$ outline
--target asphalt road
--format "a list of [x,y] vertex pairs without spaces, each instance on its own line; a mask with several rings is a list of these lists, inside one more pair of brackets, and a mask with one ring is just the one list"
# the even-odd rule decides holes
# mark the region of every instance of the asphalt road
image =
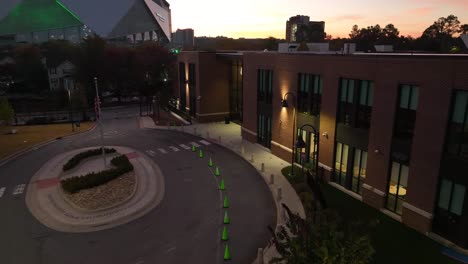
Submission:
[[[88,233],[64,233],[51,230],[38,222],[31,214],[25,204],[25,192],[13,194],[18,185],[27,184],[32,176],[47,160],[60,153],[77,148],[99,145],[99,129],[74,137],[60,140],[25,154],[7,163],[0,167],[0,264],[29,264],[42,263],[46,264],[105,263],[139,264],[154,263],[222,263],[224,244],[220,240],[223,214],[221,193],[218,189],[216,178],[210,172],[206,158],[202,160],[193,152],[183,149],[180,144],[188,145],[192,142],[199,142],[200,138],[174,131],[139,129],[137,120],[138,108],[124,108],[103,111],[105,144],[131,147],[144,153],[159,165],[164,175],[166,192],[164,199],[156,208],[143,217],[124,225],[103,231]],[[230,263],[250,264],[255,259],[257,248],[266,246],[270,236],[266,227],[275,225],[276,211],[273,199],[267,186],[255,169],[247,162],[231,151],[217,145],[213,144],[204,147],[205,155],[213,156],[213,161],[221,167],[221,175],[225,178],[230,205],[228,211],[232,222],[228,226],[230,247],[232,259]]]

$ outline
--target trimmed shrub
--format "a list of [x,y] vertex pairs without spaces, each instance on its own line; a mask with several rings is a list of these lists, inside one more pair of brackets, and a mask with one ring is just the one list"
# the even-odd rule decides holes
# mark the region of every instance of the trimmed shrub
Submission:
[[133,166],[125,155],[121,155],[111,159],[111,164],[117,167],[109,169],[99,172],[92,172],[88,174],[80,176],[76,176],[63,180],[60,182],[63,189],[67,192],[71,193],[75,193],[83,189],[86,189],[98,186],[106,183],[128,172],[133,171]]
[[[99,149],[93,149],[82,152],[77,154],[68,161],[63,167],[63,171],[66,171],[71,169],[75,167],[83,160],[90,157],[95,156],[102,154],[102,148],[97,148]],[[104,148],[104,152],[107,154],[116,152],[116,150],[112,148]]]

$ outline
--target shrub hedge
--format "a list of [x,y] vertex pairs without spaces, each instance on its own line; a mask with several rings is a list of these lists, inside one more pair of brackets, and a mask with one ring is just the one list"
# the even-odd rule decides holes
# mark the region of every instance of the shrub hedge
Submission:
[[128,172],[133,171],[133,166],[125,155],[121,155],[116,157],[111,160],[111,164],[115,166],[115,168],[113,168],[98,172],[92,172],[88,174],[80,176],[76,176],[66,179],[60,181],[61,185],[63,189],[67,192],[71,193],[75,193],[81,190],[98,186],[106,183]]
[[[99,149],[93,149],[89,150],[79,153],[70,159],[63,167],[63,171],[66,171],[71,169],[75,167],[83,160],[90,157],[100,155],[102,152],[102,148],[97,148]],[[116,152],[116,150],[112,148],[104,148],[104,152],[107,154]]]

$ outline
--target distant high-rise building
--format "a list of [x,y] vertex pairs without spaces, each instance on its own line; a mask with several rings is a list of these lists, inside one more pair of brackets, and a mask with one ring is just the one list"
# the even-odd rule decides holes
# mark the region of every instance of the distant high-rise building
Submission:
[[194,30],[189,28],[187,29],[177,29],[175,33],[174,32],[172,38],[173,40],[173,44],[176,46],[181,47],[184,49],[194,48]]
[[324,36],[325,22],[323,21],[310,21],[310,16],[295,15],[297,16],[290,17],[286,24],[286,42],[302,42],[305,35],[305,31],[300,35],[298,40],[297,32],[302,29],[307,28],[310,33],[313,33],[314,36]]

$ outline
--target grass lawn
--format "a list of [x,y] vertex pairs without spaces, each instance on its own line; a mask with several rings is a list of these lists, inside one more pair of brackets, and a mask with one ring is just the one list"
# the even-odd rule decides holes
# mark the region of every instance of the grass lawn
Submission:
[[[75,132],[72,133],[71,124],[62,124],[40,125],[9,127],[0,127],[0,159],[26,148],[45,141],[56,138],[88,131],[95,124],[92,122],[81,123],[80,129],[75,128]],[[7,134],[12,128],[16,128],[17,132],[16,134]]]
[[[442,246],[424,235],[396,221],[377,210],[357,200],[328,184],[322,184],[322,189],[329,207],[337,210],[344,219],[349,220],[360,220],[368,222],[373,219],[378,219],[379,223],[372,233],[372,243],[376,252],[373,263],[380,264],[391,264],[398,263],[404,264],[409,263],[442,264],[458,264],[460,263],[447,257],[441,253]],[[303,186],[299,184],[302,177],[299,170],[294,179],[288,179],[288,173],[291,167],[285,167],[282,172],[297,190],[297,186]],[[304,192],[303,188],[297,192]]]

